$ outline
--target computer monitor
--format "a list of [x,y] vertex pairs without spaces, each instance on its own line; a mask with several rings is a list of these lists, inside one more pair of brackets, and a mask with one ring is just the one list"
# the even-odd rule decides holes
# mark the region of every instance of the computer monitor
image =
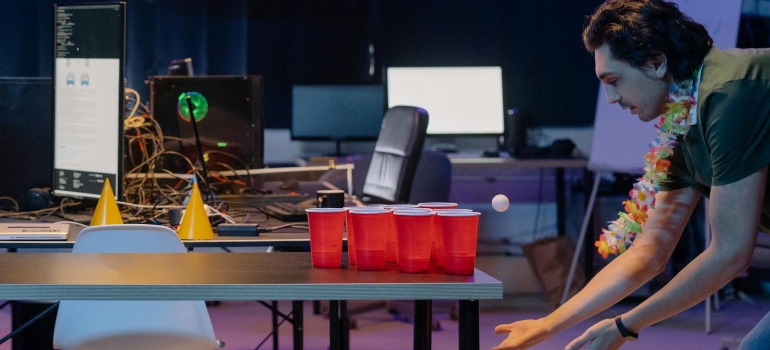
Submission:
[[[150,108],[154,118],[159,124],[165,138],[165,149],[181,152],[194,163],[199,159],[192,122],[190,122],[186,96],[190,94],[194,109],[193,114],[195,118],[205,160],[208,170],[217,170],[217,163],[225,164],[225,169],[262,168],[264,159],[264,132],[263,128],[262,83],[261,76],[154,76],[150,86]],[[173,172],[186,172],[190,166],[179,157],[168,157],[160,167]],[[172,140],[169,136],[175,137],[177,141]]]
[[383,85],[294,85],[292,93],[292,117],[291,136],[293,140],[365,141],[377,139],[383,119],[385,107]]
[[385,76],[388,107],[406,105],[424,108],[429,113],[430,119],[427,130],[428,135],[501,135],[504,131],[504,114],[502,72],[501,67],[387,67]]
[[[51,137],[52,129],[51,107],[52,103],[52,82],[50,78],[0,78],[0,102],[0,125],[0,157],[0,195],[17,199],[26,191],[32,188],[51,187],[52,175]],[[0,201],[0,208],[4,208],[12,202]]]
[[115,198],[119,198],[122,193],[123,135],[125,24],[125,3],[84,5],[54,6],[54,20],[53,117],[53,193],[58,196],[99,198],[106,178],[111,183]]

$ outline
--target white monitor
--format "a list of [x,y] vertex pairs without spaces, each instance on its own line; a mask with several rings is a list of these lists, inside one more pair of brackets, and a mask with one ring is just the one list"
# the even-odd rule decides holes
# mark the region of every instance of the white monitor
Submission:
[[403,105],[421,107],[429,113],[429,121],[427,131],[428,135],[501,135],[504,131],[504,114],[502,72],[501,67],[491,66],[487,67],[390,67],[386,68],[387,102],[388,107]]
[[54,36],[54,112],[53,191],[56,196],[99,198],[105,180],[109,179],[117,199],[121,193],[122,184],[123,102],[123,69],[125,41],[125,3],[114,4],[54,6],[55,25]]

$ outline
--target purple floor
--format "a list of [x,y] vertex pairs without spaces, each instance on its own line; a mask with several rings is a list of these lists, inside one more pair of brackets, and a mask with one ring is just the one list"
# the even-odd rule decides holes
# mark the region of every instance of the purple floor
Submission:
[[[701,304],[671,319],[642,331],[638,341],[626,343],[623,349],[721,350],[723,340],[741,338],[770,308],[770,301],[760,300],[730,300],[721,302],[721,311],[714,312],[712,319],[714,330],[709,336],[704,332],[704,308]],[[209,308],[217,337],[228,345],[224,349],[254,349],[270,331],[270,313],[255,301],[230,301]],[[354,316],[359,328],[351,331],[351,349],[382,350],[411,349],[412,341],[412,325],[396,319],[385,310],[377,310]],[[539,296],[508,296],[502,301],[482,301],[480,319],[481,349],[490,349],[504,338],[494,334],[493,329],[495,325],[521,319],[542,317],[548,309]],[[458,324],[450,319],[446,303],[435,305],[434,319],[439,321],[442,329],[432,333],[433,349],[448,350],[457,348]],[[319,315],[312,315],[311,302],[305,302],[305,349],[327,349],[329,344],[328,337],[328,321]],[[562,349],[569,341],[578,336],[588,327],[602,318],[611,317],[630,308],[634,304],[624,304],[615,307],[590,320],[566,330],[554,338],[532,349]],[[280,331],[279,344],[280,349],[292,349],[291,325],[283,324]],[[6,332],[11,328],[8,307],[0,311],[0,331]],[[280,302],[281,311],[289,312],[291,305],[287,302]],[[272,340],[268,339],[261,349],[272,349]],[[7,343],[0,346],[0,350],[12,349]]]

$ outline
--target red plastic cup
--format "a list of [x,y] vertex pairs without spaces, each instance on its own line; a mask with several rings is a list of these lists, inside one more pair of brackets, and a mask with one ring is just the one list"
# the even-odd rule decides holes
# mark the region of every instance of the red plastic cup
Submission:
[[388,231],[393,221],[393,213],[385,209],[373,210],[357,210],[349,211],[352,216],[352,226],[355,233],[355,249],[357,268],[363,270],[381,270],[385,268],[386,264],[387,240]]
[[[435,245],[436,257],[437,266],[443,269],[445,260],[444,255],[443,241],[442,234],[440,226],[438,222],[438,217],[435,217],[434,220],[435,238],[436,237]],[[433,211],[437,213],[446,212],[471,212],[471,209],[460,209],[457,208],[453,209],[433,209]]]
[[356,265],[357,261],[355,251],[355,231],[352,224],[352,216],[351,211],[366,210],[378,210],[381,208],[371,207],[343,207],[346,211],[346,227],[348,247],[348,251],[349,261],[351,265]]
[[440,229],[442,236],[444,263],[445,272],[449,274],[470,275],[474,273],[478,232],[478,224],[481,213],[475,212],[456,211],[454,212],[441,212],[437,214]]
[[381,208],[392,210],[399,209],[418,208],[419,206],[420,205],[412,204],[386,204],[384,205],[380,205]]
[[417,207],[428,208],[435,210],[438,209],[455,209],[458,207],[458,203],[444,202],[427,202],[423,203],[419,203]]
[[307,211],[310,236],[311,258],[313,266],[321,268],[340,268],[341,263],[343,235],[345,220],[345,210],[341,208],[310,208],[305,210]]
[[[443,268],[443,262],[441,258],[443,254],[442,241],[440,231],[438,228],[438,224],[436,221],[433,226],[435,227],[431,255],[431,259],[436,261],[439,267]],[[422,208],[428,208],[434,210],[451,209],[455,209],[458,207],[458,203],[445,202],[424,202],[417,205]]]
[[[431,220],[432,223],[430,228],[431,246],[431,254],[430,259],[436,261],[440,268],[444,265],[439,264],[439,258],[440,252],[437,248],[440,244],[437,237],[438,227],[437,218],[434,216]],[[429,208],[415,207],[417,208],[403,208],[395,209],[393,213],[400,212],[433,212],[433,210]]]
[[[393,221],[389,226],[388,234],[387,249],[387,254],[386,258],[388,262],[397,262],[398,256],[398,251],[397,236],[396,231],[395,224]],[[389,205],[380,205],[381,208],[393,211],[393,210],[397,210],[413,208],[417,208],[419,206],[412,204],[393,204]]]
[[398,238],[398,266],[400,271],[411,273],[425,272],[429,270],[430,264],[430,257],[433,227],[433,220],[436,214],[431,211],[398,210],[394,212],[394,216]]
[[391,209],[392,211],[397,212],[429,212],[433,211],[432,209],[428,208],[415,207],[413,208],[399,208]]

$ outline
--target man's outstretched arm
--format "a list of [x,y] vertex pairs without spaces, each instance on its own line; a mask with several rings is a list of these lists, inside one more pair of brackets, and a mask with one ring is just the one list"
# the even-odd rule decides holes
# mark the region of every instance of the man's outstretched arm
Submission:
[[633,246],[601,270],[584,289],[548,316],[538,320],[527,320],[498,326],[495,330],[498,334],[508,333],[508,337],[495,349],[525,349],[553,336],[554,334],[604,310],[631,293],[660,272],[665,266],[700,196],[698,192],[690,188],[685,188],[680,190],[661,192],[656,195],[656,209],[650,210],[648,219],[644,227],[644,233],[637,237]]
[[[622,322],[629,331],[637,333],[644,328],[661,321],[695,305],[714,293],[749,266],[756,240],[767,179],[767,166],[748,177],[728,185],[712,187],[709,204],[709,219],[712,230],[712,240],[710,246],[680,272],[661,290],[630,311],[622,315]],[[600,344],[614,344],[621,337],[615,323],[603,320],[567,346],[576,349],[589,342],[595,342],[598,348],[604,348]]]

